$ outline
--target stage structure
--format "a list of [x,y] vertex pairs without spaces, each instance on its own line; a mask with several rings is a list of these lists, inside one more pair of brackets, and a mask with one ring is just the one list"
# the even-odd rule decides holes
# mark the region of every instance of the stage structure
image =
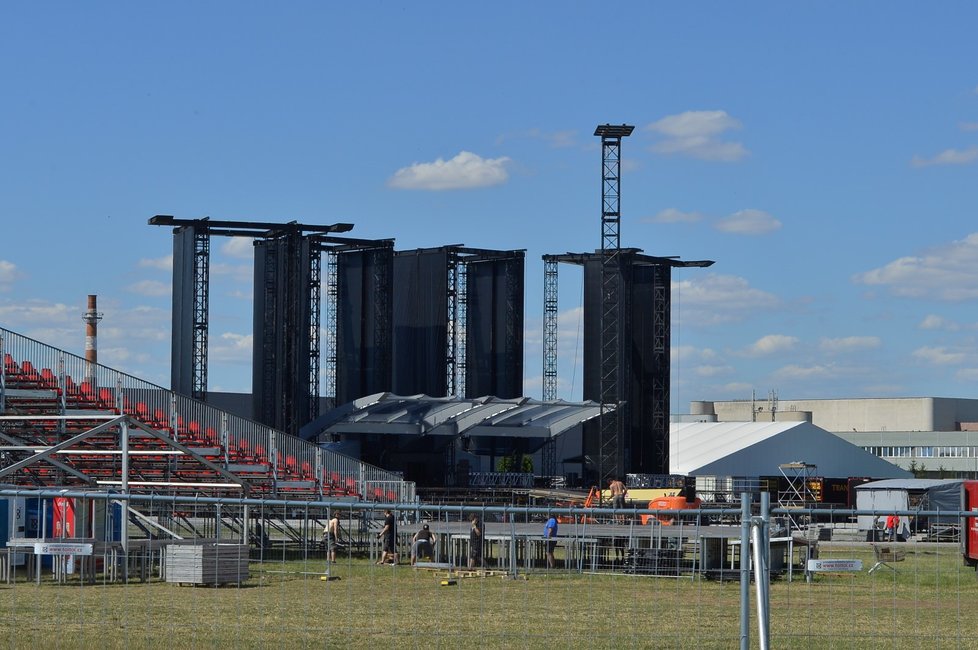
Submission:
[[[584,474],[592,481],[631,473],[668,474],[669,405],[670,401],[671,277],[673,268],[711,266],[713,261],[682,261],[673,257],[645,256],[640,249],[626,248],[619,251],[619,272],[621,285],[620,328],[621,337],[619,418],[622,426],[618,453],[621,460],[613,466],[603,468],[605,476],[598,475],[594,461],[600,457],[601,442],[599,422],[588,423],[584,429],[582,457],[592,459],[592,466],[584,468]],[[556,377],[556,338],[558,267],[561,262],[581,266],[584,273],[584,344],[583,373],[584,399],[599,401],[602,371],[600,337],[604,282],[601,253],[588,253],[543,256],[545,275],[544,286],[551,298],[545,301],[544,328],[553,334],[544,338],[544,376]],[[556,395],[544,394],[544,400],[556,399]]]
[[326,251],[327,269],[327,321],[325,329],[328,343],[327,354],[326,395],[334,398],[332,406],[340,406],[366,395],[389,390],[391,385],[392,363],[392,347],[391,340],[393,268],[394,252],[392,242],[384,242],[383,246],[347,248],[335,246]]
[[[712,262],[679,262],[673,258],[637,258],[640,249],[622,249],[620,235],[621,204],[621,142],[634,131],[633,125],[597,125],[594,134],[602,141],[601,247],[592,255],[544,256],[543,399],[556,400],[557,264],[562,261],[585,266],[585,356],[584,365],[585,399],[597,400],[602,406],[597,427],[584,428],[582,457],[584,477],[603,486],[614,478],[623,478],[626,473],[668,473],[668,450],[670,269],[674,266],[709,266]],[[555,473],[556,462],[552,443],[543,450],[543,473]],[[645,327],[646,313],[651,321]]]
[[502,398],[522,397],[523,391],[524,250],[499,251],[452,246],[395,252],[394,256],[393,361],[392,391],[399,395],[453,396],[471,398],[489,395]]
[[[327,331],[326,360],[327,394],[336,388],[338,372],[344,387],[354,381],[347,378],[362,371],[356,358],[339,363],[335,345],[344,339],[337,334],[338,290],[353,274],[347,271],[357,253],[371,257],[370,274],[382,276],[359,289],[345,288],[348,298],[356,290],[370,294],[369,322],[359,322],[360,331],[372,332],[381,350],[389,349],[390,295],[390,262],[393,252],[393,240],[367,240],[335,237],[330,233],[349,232],[353,224],[318,225],[185,219],[160,214],[149,220],[150,225],[174,226],[173,300],[171,364],[171,387],[175,392],[206,401],[210,238],[214,236],[249,237],[255,240],[253,379],[253,417],[260,422],[290,433],[318,416],[320,404],[322,256],[327,255]],[[389,376],[389,362],[380,354],[381,376]],[[376,382],[365,381],[365,389],[375,388]]]

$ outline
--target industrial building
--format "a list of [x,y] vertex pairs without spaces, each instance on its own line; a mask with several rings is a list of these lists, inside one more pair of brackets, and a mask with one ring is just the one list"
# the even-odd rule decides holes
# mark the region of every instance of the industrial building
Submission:
[[920,477],[935,478],[978,478],[978,399],[926,397],[904,398],[803,399],[791,400],[772,398],[765,400],[698,401],[691,402],[689,418],[701,421],[724,422],[809,422],[864,450]]

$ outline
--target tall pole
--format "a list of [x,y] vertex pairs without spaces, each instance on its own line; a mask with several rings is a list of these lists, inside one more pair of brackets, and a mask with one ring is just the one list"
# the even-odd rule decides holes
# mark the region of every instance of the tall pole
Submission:
[[94,388],[95,367],[97,364],[97,327],[99,322],[102,318],[102,314],[97,311],[97,295],[89,294],[87,298],[87,311],[83,314],[82,319],[86,325],[85,351],[86,367],[86,379],[92,382]]
[[621,315],[622,293],[620,229],[620,154],[621,140],[632,133],[634,126],[605,124],[597,127],[593,135],[601,137],[602,147],[602,203],[601,226],[601,286],[602,290],[600,324],[600,398],[598,472],[601,486],[607,485],[609,481],[624,474],[626,461],[623,429],[624,419],[620,413],[622,374],[622,324]]

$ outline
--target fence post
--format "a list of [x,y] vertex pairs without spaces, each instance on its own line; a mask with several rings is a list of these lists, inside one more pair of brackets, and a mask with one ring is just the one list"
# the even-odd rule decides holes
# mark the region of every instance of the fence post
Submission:
[[750,555],[749,551],[750,541],[750,515],[751,511],[750,496],[747,492],[741,492],[741,530],[740,553],[740,650],[749,650],[749,624],[750,610],[749,606],[750,592]]
[[752,534],[757,605],[759,644],[760,650],[768,650],[770,638],[770,607],[769,590],[770,570],[769,557],[770,553],[769,536],[770,492],[761,492],[760,516],[752,520],[751,529]]

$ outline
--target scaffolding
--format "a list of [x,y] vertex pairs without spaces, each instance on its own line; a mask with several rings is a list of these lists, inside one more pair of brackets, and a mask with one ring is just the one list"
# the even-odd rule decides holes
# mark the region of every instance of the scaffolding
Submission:
[[[778,501],[779,507],[788,510],[799,510],[811,508],[817,503],[818,497],[812,490],[817,471],[817,465],[800,461],[779,464],[779,470],[786,483],[778,493]],[[811,522],[811,515],[802,515],[789,512],[788,517],[792,530],[805,531]]]

